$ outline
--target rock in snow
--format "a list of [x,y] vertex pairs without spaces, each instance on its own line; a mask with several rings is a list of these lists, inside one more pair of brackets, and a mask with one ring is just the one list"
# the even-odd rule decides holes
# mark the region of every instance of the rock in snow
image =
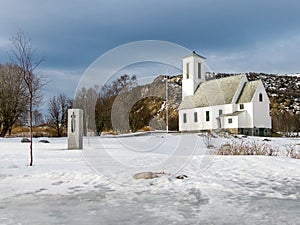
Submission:
[[133,176],[135,180],[136,179],[151,179],[161,177],[158,175],[162,175],[166,173],[162,172],[141,172],[139,173],[138,173]]
[[21,143],[30,143],[30,140],[27,138],[22,138],[21,141]]

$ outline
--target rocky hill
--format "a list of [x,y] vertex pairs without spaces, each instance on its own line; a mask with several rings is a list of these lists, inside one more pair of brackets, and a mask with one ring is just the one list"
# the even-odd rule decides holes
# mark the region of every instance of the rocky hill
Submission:
[[168,77],[168,105],[166,103],[166,76],[160,75],[150,84],[137,86],[128,91],[121,93],[115,98],[111,113],[112,127],[119,132],[137,131],[146,127],[149,126],[154,129],[166,129],[166,108],[168,107],[168,119],[170,130],[178,130],[178,114],[177,110],[181,101],[181,82],[182,76],[176,76]]

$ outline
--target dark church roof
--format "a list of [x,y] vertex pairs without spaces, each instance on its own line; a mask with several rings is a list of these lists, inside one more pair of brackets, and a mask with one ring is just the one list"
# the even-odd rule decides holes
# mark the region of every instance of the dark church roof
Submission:
[[183,58],[192,57],[190,56],[195,56],[199,57],[203,59],[206,59],[206,57],[205,57],[201,55],[200,55],[194,51],[191,53],[191,54]]

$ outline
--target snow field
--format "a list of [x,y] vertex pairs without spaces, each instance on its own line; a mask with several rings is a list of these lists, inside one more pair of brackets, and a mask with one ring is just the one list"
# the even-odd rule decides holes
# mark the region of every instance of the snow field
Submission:
[[[29,147],[27,143],[20,143],[20,139],[0,139],[0,224],[146,224],[297,224],[300,220],[299,212],[300,206],[300,160],[283,157],[253,156],[217,156],[209,154],[201,137],[194,135],[176,135],[157,134],[148,136],[115,138],[89,138],[84,140],[85,150],[67,150],[67,139],[49,139],[49,144],[34,142],[34,167],[28,167]],[[153,180],[133,180],[133,174],[144,171],[163,172],[167,174]],[[284,146],[298,143],[297,139],[277,139],[272,139],[268,144],[279,147],[284,151]],[[232,140],[226,138],[212,139],[212,145],[218,146]],[[178,174],[185,174],[189,178],[181,180],[174,178]],[[249,138],[257,141],[261,138]]]

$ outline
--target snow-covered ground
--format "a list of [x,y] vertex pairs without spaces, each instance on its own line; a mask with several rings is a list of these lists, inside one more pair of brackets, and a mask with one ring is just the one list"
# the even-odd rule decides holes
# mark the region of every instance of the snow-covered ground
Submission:
[[[98,137],[84,138],[84,150],[67,150],[67,142],[66,138],[56,139],[48,139],[50,144],[38,143],[39,138],[34,140],[34,167],[28,167],[28,143],[20,143],[20,139],[0,139],[0,224],[300,224],[300,160],[283,157],[253,156],[214,156],[206,149],[202,137],[192,134],[181,135],[175,134],[152,134],[146,136],[112,138]],[[300,144],[300,139],[288,139],[272,138],[269,144],[284,151],[284,146],[291,144]],[[149,180],[134,180],[133,175],[142,171],[165,172],[161,177]],[[233,141],[227,138],[213,138],[212,144],[216,146]],[[176,175],[187,175],[186,179],[176,179]],[[253,141],[261,142],[261,138],[247,138]]]

